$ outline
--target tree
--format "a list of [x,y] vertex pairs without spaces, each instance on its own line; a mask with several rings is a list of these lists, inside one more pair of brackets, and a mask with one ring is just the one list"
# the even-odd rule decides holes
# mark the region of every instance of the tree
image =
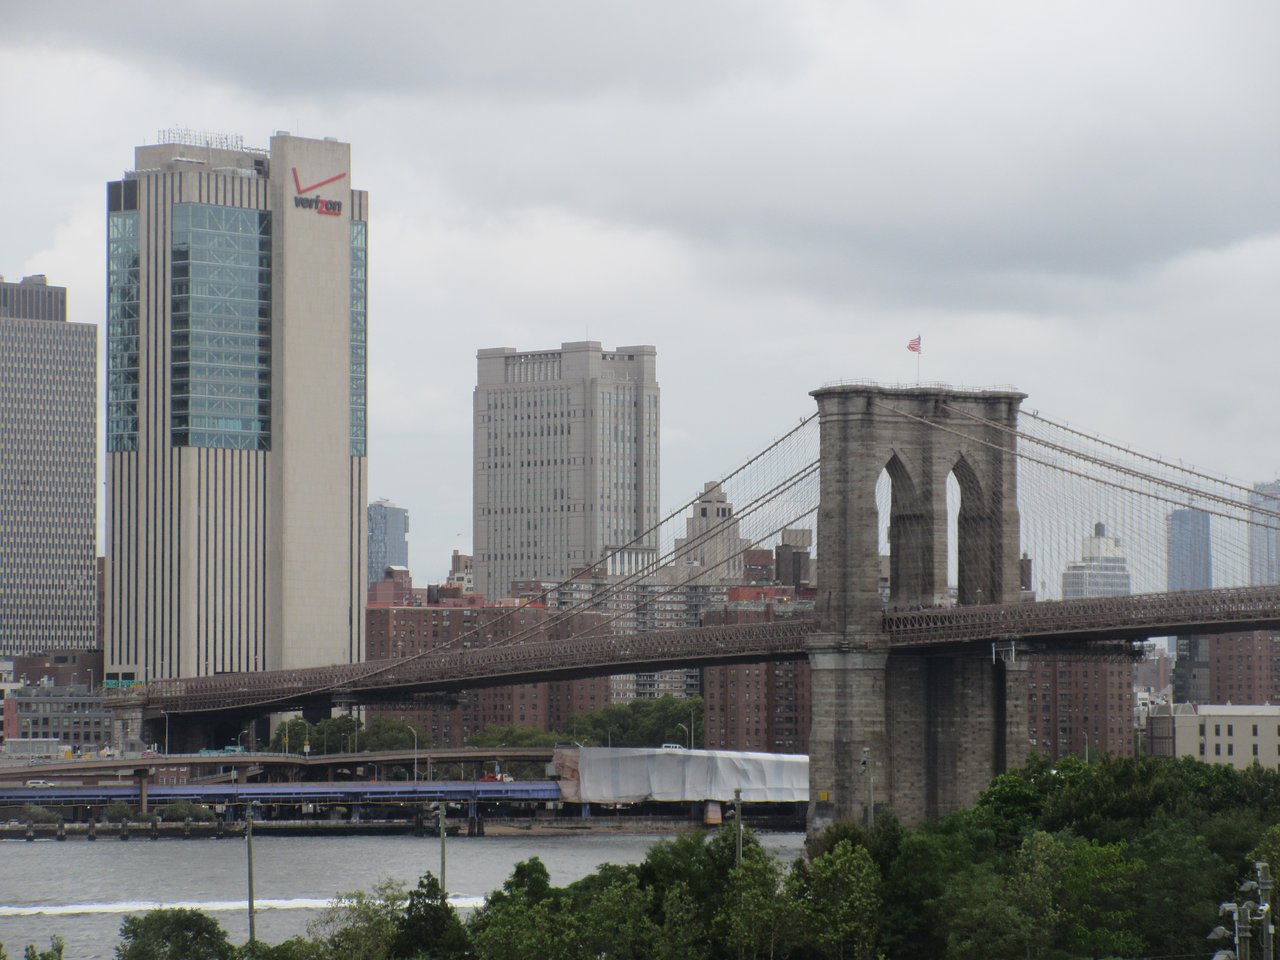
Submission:
[[878,955],[877,921],[880,905],[878,892],[879,874],[867,850],[841,839],[831,851],[814,860],[808,870],[807,895],[803,904],[807,930],[815,942],[820,956],[837,960],[870,960]]
[[539,858],[535,857],[517,864],[500,890],[492,892],[483,907],[473,913],[468,927],[478,960],[527,960],[533,956],[547,960],[579,960],[578,922],[575,912],[564,908],[564,891],[551,887],[547,870]]
[[424,730],[409,723],[391,717],[378,715],[374,717],[362,732],[360,739],[361,748],[368,751],[403,750],[413,749],[415,745],[414,733],[417,733],[417,747],[424,748],[431,746],[431,738]]
[[232,954],[233,948],[225,932],[216,919],[197,909],[181,908],[152,910],[148,914],[127,916],[122,923],[120,931],[121,942],[116,949],[116,960],[224,960]]
[[649,915],[653,892],[640,889],[635,875],[629,873],[597,892],[585,910],[575,912],[578,923],[578,945],[584,956],[598,960],[650,960],[650,950],[658,935],[657,927]]
[[407,900],[403,884],[388,880],[377,885],[371,893],[360,891],[341,895],[308,925],[308,933],[312,938],[315,950],[312,960],[383,960],[390,957]]
[[64,940],[56,935],[51,938],[49,950],[39,950],[33,945],[28,945],[24,951],[24,960],[62,960],[64,953]]
[[390,956],[400,958],[423,958],[427,960],[461,960],[471,955],[470,939],[454,908],[447,903],[437,878],[428,871],[419,881],[417,888],[409,892],[405,909],[397,921],[397,930],[391,945]]
[[503,725],[491,724],[468,737],[467,742],[468,746],[489,748],[505,746],[510,747],[550,747],[565,739],[564,735],[554,732],[548,732],[535,727],[518,725]]
[[729,955],[742,960],[779,956],[792,928],[793,901],[782,895],[780,870],[776,862],[768,857],[748,857],[744,855],[742,863],[730,871],[722,905],[714,920],[712,929],[716,940]]

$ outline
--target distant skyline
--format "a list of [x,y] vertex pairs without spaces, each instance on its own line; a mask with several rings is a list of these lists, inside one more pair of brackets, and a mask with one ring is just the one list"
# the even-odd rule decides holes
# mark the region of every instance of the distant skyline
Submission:
[[131,165],[133,146],[172,126],[235,134],[264,147],[275,130],[347,140],[372,204],[369,232],[369,492],[409,509],[415,579],[443,580],[453,548],[471,553],[471,399],[478,348],[554,346],[570,340],[655,344],[661,357],[663,512],[684,501],[815,409],[808,391],[837,378],[914,382],[917,357],[906,344],[921,335],[920,378],[968,386],[1010,384],[1028,393],[1027,408],[1250,484],[1280,477],[1274,413],[1279,408],[1280,118],[1272,102],[1280,83],[1280,6],[1254,4],[929,4],[709,2],[664,6],[611,2],[372,5],[359,12],[333,2],[223,3],[212,19],[178,6],[125,1],[14,7],[0,36],[0,88],[9,91],[9,148],[0,155],[8,230],[0,231],[0,275],[44,274],[67,289],[70,320],[104,323],[105,182]]

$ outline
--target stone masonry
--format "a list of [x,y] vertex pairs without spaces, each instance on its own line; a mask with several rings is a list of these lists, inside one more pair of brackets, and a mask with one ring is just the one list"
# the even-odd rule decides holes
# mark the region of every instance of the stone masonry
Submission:
[[917,824],[971,804],[993,776],[1025,758],[1027,742],[1023,667],[994,658],[990,650],[921,654],[892,652],[881,627],[879,536],[876,484],[883,470],[893,482],[890,510],[890,607],[904,608],[952,603],[947,584],[947,477],[954,472],[962,493],[958,521],[958,604],[1015,602],[1019,594],[1019,523],[1012,433],[965,417],[965,412],[1013,429],[1023,394],[1010,391],[969,391],[935,386],[898,388],[851,384],[816,390],[821,430],[821,489],[817,528],[821,573],[817,599],[822,629],[811,637],[813,726],[810,739],[810,832],[840,819],[869,822],[869,808],[893,811],[905,824]]

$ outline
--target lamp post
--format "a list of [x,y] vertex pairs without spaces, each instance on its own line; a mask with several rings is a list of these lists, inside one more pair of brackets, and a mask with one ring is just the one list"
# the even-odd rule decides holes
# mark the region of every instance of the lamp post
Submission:
[[689,749],[692,750],[692,733],[691,729],[682,723],[677,723],[676,726],[686,732],[688,739]]
[[1266,861],[1259,861],[1254,864],[1258,877],[1259,909],[1262,927],[1262,960],[1274,960],[1274,926],[1271,914],[1272,913],[1271,896],[1272,884],[1269,865]]
[[413,768],[413,779],[416,785],[418,778],[418,736],[416,730],[413,725],[401,717],[401,721],[408,727],[413,736],[414,749]]
[[742,836],[743,826],[742,819],[741,796],[742,792],[740,788],[735,788],[734,793],[735,820],[736,838],[736,866],[740,867],[742,860]]

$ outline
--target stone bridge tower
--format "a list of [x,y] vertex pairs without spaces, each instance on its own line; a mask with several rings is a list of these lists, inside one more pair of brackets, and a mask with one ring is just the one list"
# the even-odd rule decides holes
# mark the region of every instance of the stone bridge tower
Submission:
[[[844,818],[867,824],[870,810],[892,810],[905,824],[917,824],[971,804],[993,776],[1024,760],[1027,750],[1025,682],[1020,666],[994,658],[991,649],[917,653],[892,653],[882,627],[877,481],[884,470],[892,483],[889,529],[890,608],[952,603],[948,588],[947,477],[954,472],[962,495],[958,519],[958,604],[1011,603],[1019,599],[1019,523],[1013,434],[1023,394],[1009,391],[968,391],[942,387],[893,388],[853,384],[814,390],[820,414],[821,488],[817,527],[820,631],[811,637],[813,724],[810,741],[810,832]],[[966,417],[968,413],[999,426]]]

